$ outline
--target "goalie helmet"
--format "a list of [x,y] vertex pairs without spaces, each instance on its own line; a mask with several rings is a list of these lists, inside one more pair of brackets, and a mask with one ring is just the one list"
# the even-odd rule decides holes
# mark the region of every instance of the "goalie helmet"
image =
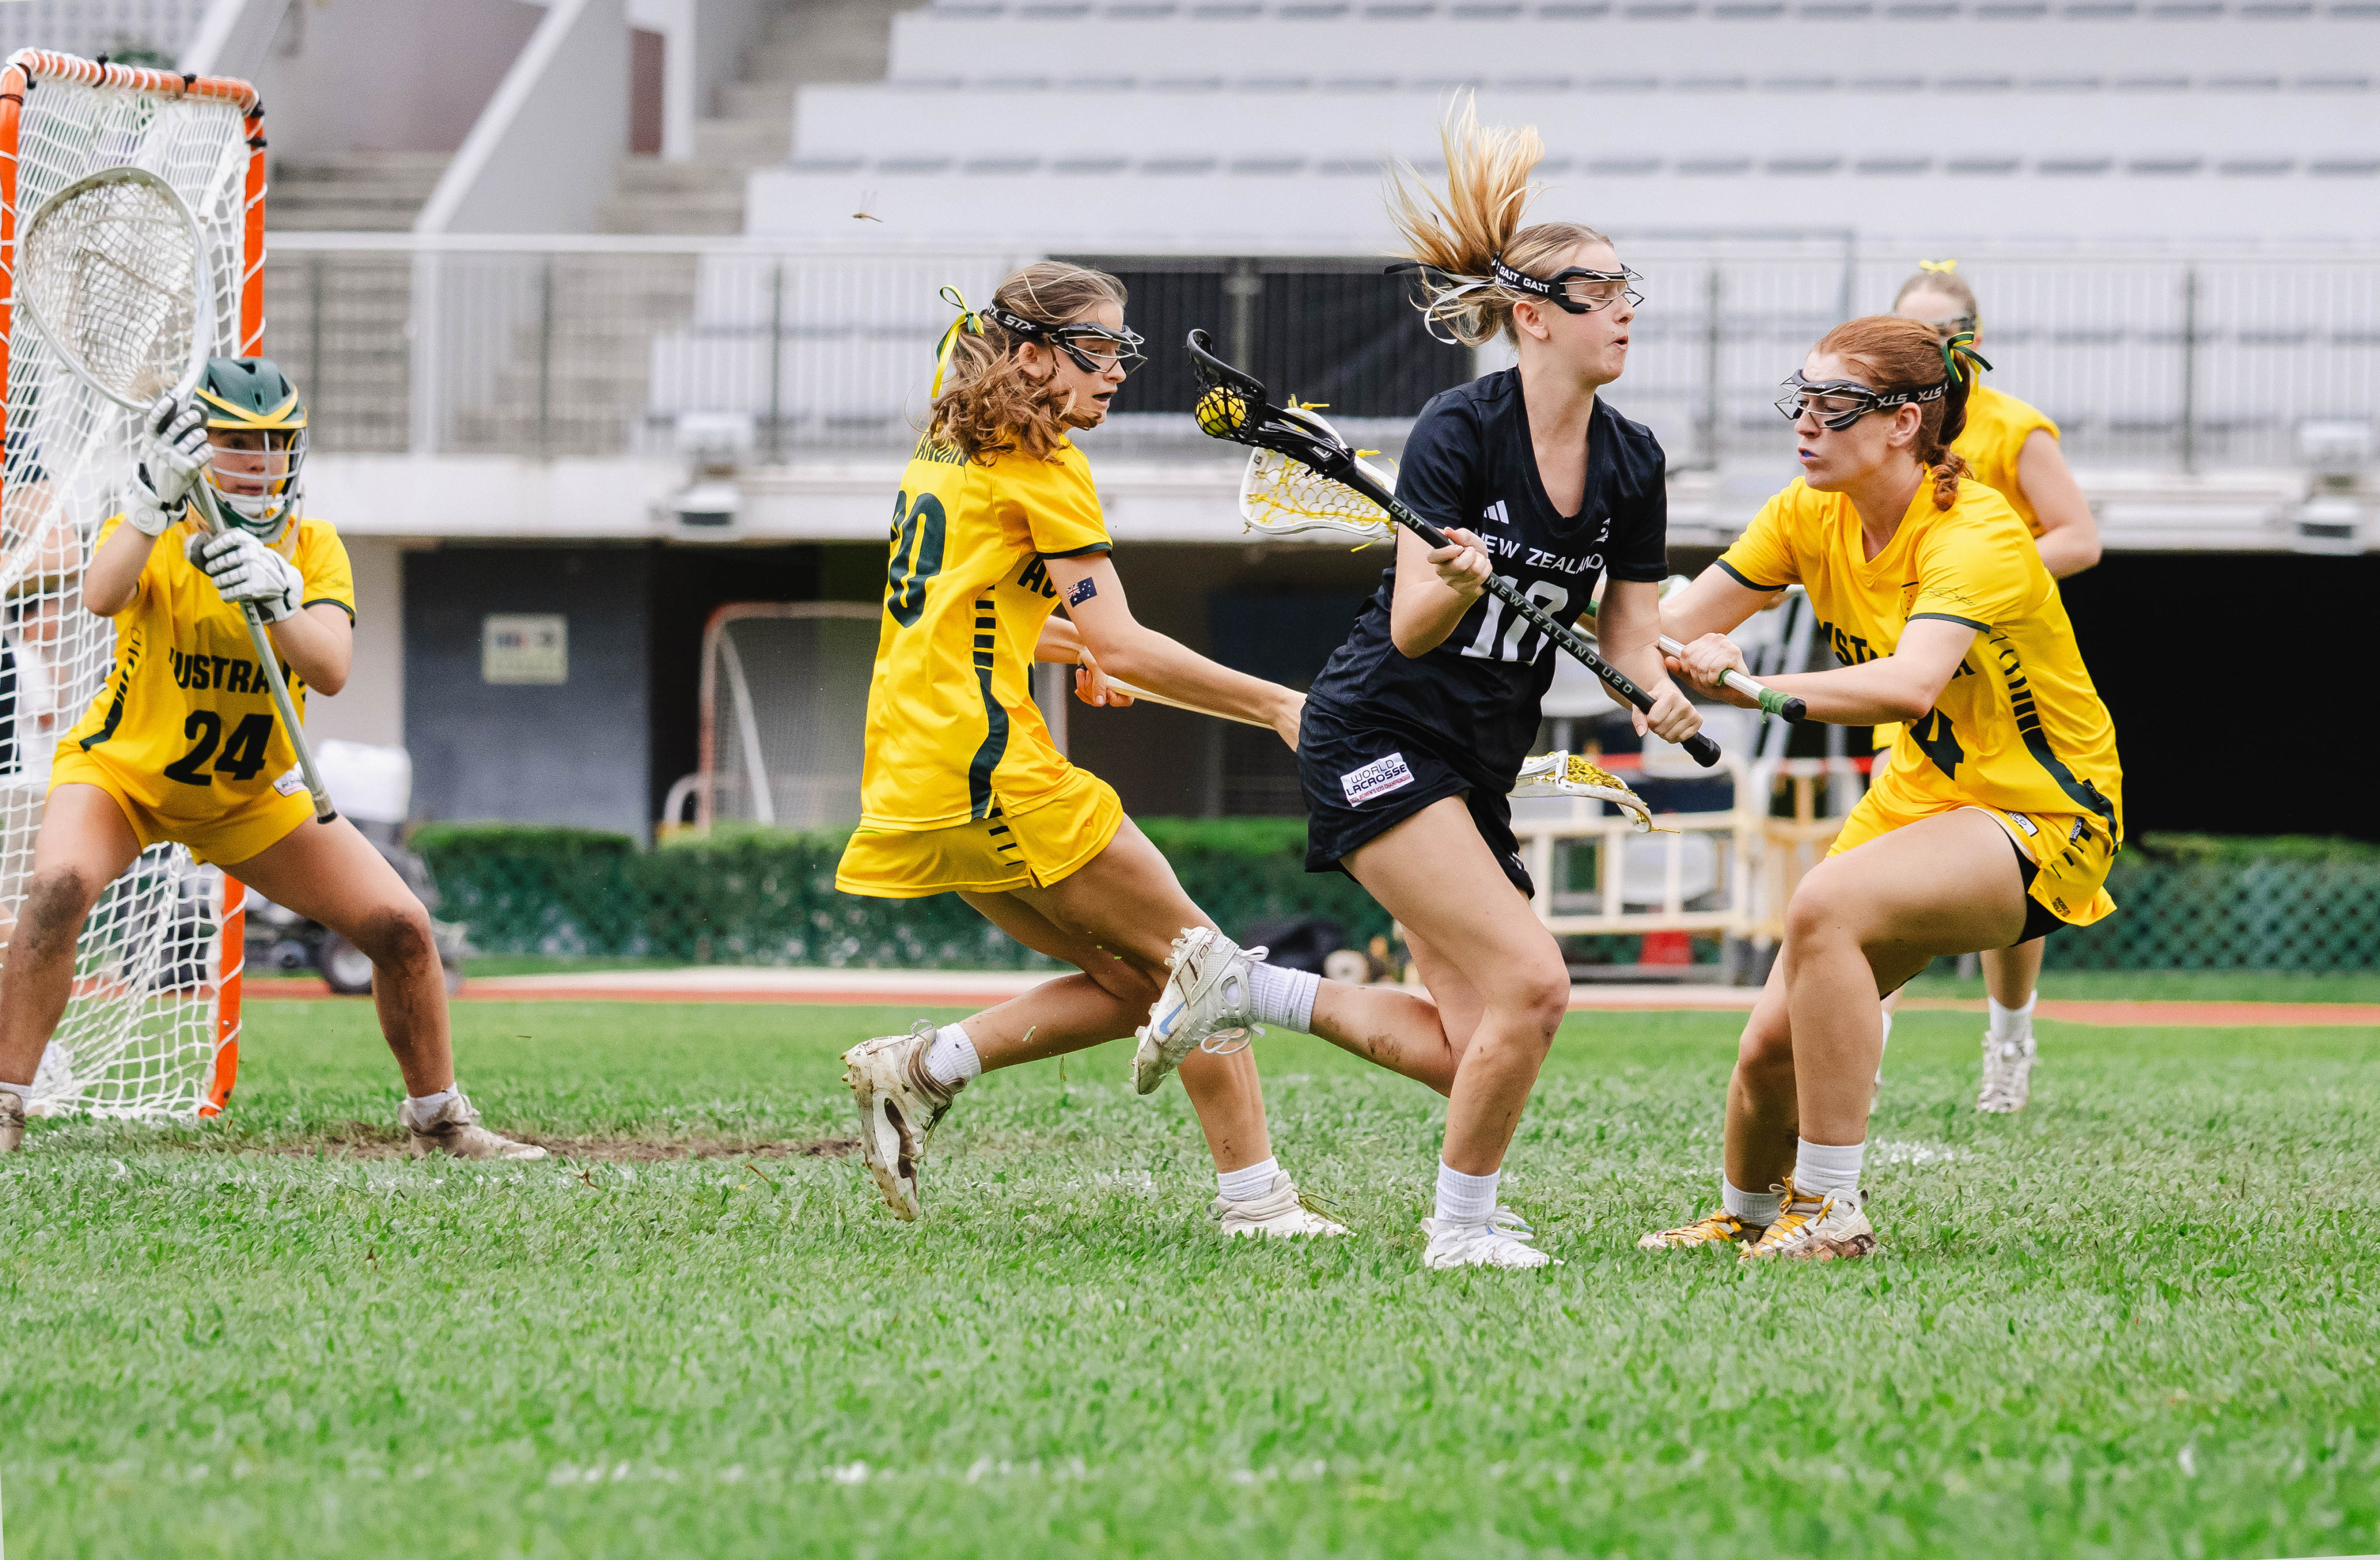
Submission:
[[300,476],[308,441],[306,408],[294,385],[271,358],[212,357],[195,393],[205,416],[212,449],[204,477],[227,521],[270,543],[278,540],[295,517],[300,493]]

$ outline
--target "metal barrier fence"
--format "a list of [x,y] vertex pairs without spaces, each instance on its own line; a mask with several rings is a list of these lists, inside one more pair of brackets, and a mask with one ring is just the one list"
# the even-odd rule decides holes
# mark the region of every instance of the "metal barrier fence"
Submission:
[[[467,237],[289,233],[273,236],[267,270],[268,348],[303,374],[323,449],[549,455],[619,453],[669,448],[683,413],[748,417],[761,459],[826,449],[898,449],[922,411],[932,345],[953,315],[936,295],[947,284],[980,302],[1005,271],[1034,255],[1014,250],[850,252],[770,248],[747,240]],[[2291,465],[2300,423],[2371,417],[2380,403],[2380,252],[2350,250],[2259,253],[2045,252],[1970,249],[1960,271],[1978,289],[1998,381],[2059,419],[2077,460],[2175,468]],[[1713,240],[1669,237],[1623,242],[1627,258],[1645,277],[1630,374],[1615,399],[1658,431],[1680,466],[1776,453],[1775,388],[1821,333],[1849,313],[1883,309],[1918,259],[1823,237]],[[1470,357],[1430,343],[1375,262],[1342,257],[1241,259],[1104,256],[1134,280],[1135,319],[1153,331],[1153,360],[1119,402],[1153,433],[1187,438],[1187,376],[1177,373],[1181,328],[1204,322],[1291,390],[1366,417],[1408,418],[1430,391],[1475,371]]]

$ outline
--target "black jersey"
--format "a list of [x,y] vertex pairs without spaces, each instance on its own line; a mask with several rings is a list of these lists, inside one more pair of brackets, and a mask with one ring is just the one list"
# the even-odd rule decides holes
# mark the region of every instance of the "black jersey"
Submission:
[[[1431,400],[1417,419],[1398,472],[1396,493],[1415,514],[1441,527],[1462,526],[1481,537],[1495,569],[1566,625],[1574,623],[1591,599],[1598,576],[1657,583],[1667,574],[1665,455],[1652,431],[1615,413],[1598,396],[1590,422],[1587,473],[1579,514],[1558,514],[1539,480],[1518,369],[1507,369],[1443,392]],[[1491,594],[1483,593],[1439,647],[1408,659],[1390,637],[1395,571],[1392,565],[1308,695],[1348,722],[1390,730],[1441,757],[1477,785],[1508,791],[1536,734],[1558,647]]]

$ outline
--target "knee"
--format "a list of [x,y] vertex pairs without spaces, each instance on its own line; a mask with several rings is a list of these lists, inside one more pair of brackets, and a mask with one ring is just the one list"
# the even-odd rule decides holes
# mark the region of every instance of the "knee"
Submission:
[[104,887],[91,871],[78,866],[67,865],[46,868],[35,875],[29,885],[18,928],[30,948],[46,947],[61,937],[70,942],[79,933],[84,920]]
[[1765,1079],[1791,1075],[1792,1055],[1790,1028],[1781,1022],[1770,1022],[1756,1015],[1740,1039],[1737,1071],[1747,1078]]
[[1837,883],[1837,875],[1828,872],[1828,864],[1822,864],[1804,877],[1792,894],[1785,917],[1785,940],[1797,946],[1838,937],[1856,937],[1857,898]]
[[1568,1011],[1571,991],[1568,969],[1557,951],[1548,950],[1546,956],[1511,973],[1496,983],[1500,989],[1490,1004],[1514,1020],[1513,1028],[1536,1037],[1540,1053],[1548,1046]]
[[409,969],[436,960],[435,939],[428,913],[417,901],[383,906],[366,915],[350,940],[378,967],[392,969]]

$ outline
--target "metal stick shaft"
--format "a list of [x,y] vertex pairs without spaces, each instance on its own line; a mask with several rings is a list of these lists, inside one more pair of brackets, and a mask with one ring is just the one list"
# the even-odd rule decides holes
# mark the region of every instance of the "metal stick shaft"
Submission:
[[[251,642],[263,670],[272,700],[295,751],[301,773],[313,801],[318,822],[333,822],[337,816],[329,791],[322,779],[304,728],[280,669],[277,655],[255,603],[242,601],[241,607]],[[191,490],[200,497],[201,513],[211,535],[222,535],[225,526],[202,475]]]

